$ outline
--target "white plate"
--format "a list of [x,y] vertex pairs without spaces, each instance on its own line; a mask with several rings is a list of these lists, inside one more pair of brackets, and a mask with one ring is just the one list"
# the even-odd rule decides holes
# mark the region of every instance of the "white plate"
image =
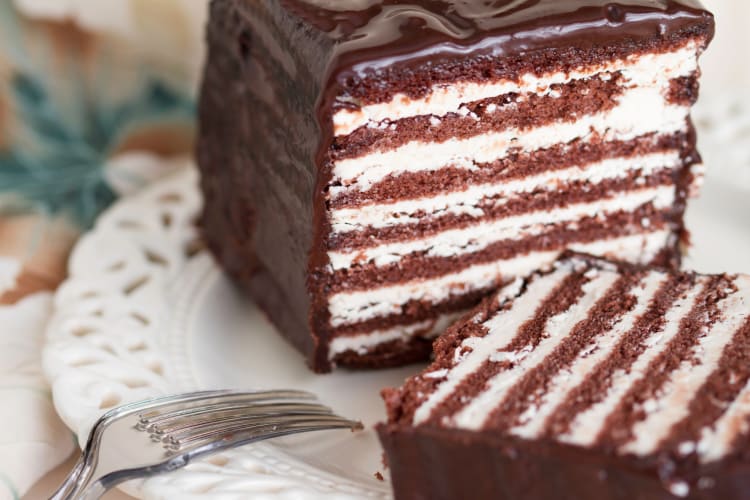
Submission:
[[[389,482],[378,481],[373,475],[382,470],[380,446],[370,426],[384,417],[379,390],[397,384],[420,367],[374,372],[338,372],[318,377],[307,370],[302,357],[280,338],[257,308],[231,285],[204,251],[195,253],[196,232],[193,225],[200,203],[194,171],[188,169],[118,204],[101,217],[95,229],[80,241],[70,261],[70,278],[58,292],[44,355],[44,369],[52,382],[55,405],[66,424],[83,437],[100,414],[115,405],[155,395],[198,388],[299,388],[313,391],[342,414],[362,420],[370,429],[357,435],[341,431],[295,437],[236,450],[165,476],[127,485],[129,493],[146,498],[291,498],[389,498]],[[708,272],[750,272],[750,190],[734,182],[724,161],[709,177],[702,198],[692,204],[687,217],[695,245],[685,266]],[[708,163],[720,162],[722,147],[708,143]]]
[[205,251],[197,251],[194,223],[200,203],[194,169],[186,168],[179,174],[117,204],[100,218],[95,229],[79,242],[70,260],[70,277],[56,294],[55,312],[48,329],[48,341],[44,351],[44,369],[53,384],[54,403],[63,420],[84,440],[92,424],[103,411],[120,404],[156,395],[200,388],[299,388],[314,392],[341,414],[362,420],[369,429],[357,434],[341,431],[291,437],[230,452],[168,475],[127,485],[126,492],[146,498],[186,498],[193,493],[215,498],[247,497],[258,498],[388,498],[390,494],[387,482],[377,480],[374,473],[382,471],[381,454],[372,425],[384,417],[378,394],[383,387],[399,384],[415,367],[376,372],[340,372],[316,377],[306,367],[303,357],[280,338],[257,308],[231,285]]

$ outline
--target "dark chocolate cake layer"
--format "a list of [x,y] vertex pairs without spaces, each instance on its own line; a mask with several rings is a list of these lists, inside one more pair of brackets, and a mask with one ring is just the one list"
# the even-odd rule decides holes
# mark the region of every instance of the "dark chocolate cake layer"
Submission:
[[698,274],[614,263],[574,254],[558,262],[551,270],[539,272],[505,287],[456,324],[434,344],[435,363],[399,389],[384,391],[390,421],[378,427],[392,472],[396,498],[427,498],[522,499],[540,498],[655,499],[679,497],[734,500],[746,497],[750,481],[750,461],[746,447],[750,434],[750,277]]
[[639,263],[677,263],[687,197],[700,182],[700,164],[688,112],[697,95],[698,57],[713,35],[713,18],[694,1],[638,0],[616,3],[585,0],[467,2],[460,0],[213,0],[208,35],[209,51],[201,97],[198,155],[206,204],[202,223],[209,246],[223,265],[306,355],[315,371],[327,371],[335,364],[356,367],[390,366],[417,359],[429,342],[457,314],[470,307],[488,291],[553,260],[568,247]]

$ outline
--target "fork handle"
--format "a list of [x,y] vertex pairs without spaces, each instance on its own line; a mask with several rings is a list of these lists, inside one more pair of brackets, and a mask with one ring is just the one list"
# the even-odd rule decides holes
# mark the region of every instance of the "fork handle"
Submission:
[[73,500],[80,489],[81,486],[84,479],[84,454],[81,453],[78,460],[73,468],[63,482],[53,494],[49,498],[49,500]]

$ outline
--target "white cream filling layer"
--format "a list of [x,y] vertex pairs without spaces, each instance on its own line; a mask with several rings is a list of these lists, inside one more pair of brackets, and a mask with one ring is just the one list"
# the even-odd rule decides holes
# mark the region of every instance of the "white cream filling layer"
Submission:
[[[645,313],[654,297],[667,278],[666,273],[650,272],[639,286],[635,286],[629,293],[636,296],[637,304],[621,318],[617,322],[612,329],[597,337],[581,351],[571,366],[560,371],[545,388],[545,393],[538,401],[531,405],[520,419],[521,423],[510,430],[511,433],[524,438],[531,439],[539,437],[544,430],[548,419],[567,398],[572,391],[583,383],[599,363],[607,359],[621,340],[633,327],[640,316]],[[488,409],[488,413],[498,405],[497,400],[493,408]]]
[[713,427],[704,429],[696,447],[702,462],[706,463],[719,460],[731,450],[732,445],[739,434],[748,434],[750,430],[750,421],[748,417],[750,413],[750,381],[736,398],[729,406]]
[[[411,301],[426,301],[439,304],[453,296],[463,295],[473,290],[479,290],[492,287],[501,281],[528,274],[553,262],[559,254],[558,250],[547,252],[534,252],[510,259],[472,266],[459,272],[432,279],[414,281],[407,283],[362,291],[336,293],[330,296],[328,305],[331,316],[331,326],[336,327],[368,320],[373,318],[402,313],[403,306]],[[666,230],[614,239],[609,239],[583,244],[569,243],[568,248],[579,251],[634,262],[649,262],[665,247],[672,235],[671,231]]]
[[628,82],[633,85],[652,85],[657,78],[670,79],[690,74],[697,70],[697,50],[695,42],[689,42],[684,47],[671,52],[636,55],[598,65],[581,67],[571,72],[553,72],[540,76],[530,73],[522,75],[519,81],[509,80],[502,80],[491,83],[460,82],[455,84],[434,86],[426,97],[413,99],[404,94],[397,94],[388,102],[366,105],[356,110],[341,110],[335,113],[333,119],[335,136],[347,135],[363,125],[376,125],[382,122],[393,121],[415,116],[426,115],[441,116],[453,112],[459,112],[461,105],[511,93],[549,95],[553,85],[566,83],[595,76],[602,73],[612,73],[621,71]]
[[671,207],[675,199],[675,188],[671,186],[661,186],[637,191],[631,191],[615,198],[598,200],[594,202],[577,204],[549,211],[538,211],[496,220],[482,222],[468,227],[440,232],[431,237],[381,245],[374,247],[354,250],[349,252],[328,252],[333,270],[347,269],[356,264],[373,263],[378,266],[390,265],[413,253],[424,253],[426,257],[447,257],[477,252],[496,242],[505,240],[512,241],[540,235],[554,226],[566,222],[574,222],[582,218],[600,216],[620,211],[631,211],[651,202],[657,210]]
[[633,386],[636,382],[646,376],[647,370],[652,361],[657,358],[680,331],[681,320],[689,313],[698,297],[702,292],[707,279],[703,278],[672,306],[665,316],[665,326],[663,330],[655,333],[645,340],[646,349],[627,371],[620,370],[613,374],[611,385],[604,399],[587,410],[578,414],[572,422],[568,433],[560,437],[560,441],[585,447],[593,445],[604,426],[608,417],[615,409],[625,395]]
[[343,187],[331,191],[334,197],[343,191],[352,190],[364,192],[387,177],[408,172],[435,171],[449,165],[459,168],[472,169],[477,168],[477,164],[488,163],[508,156],[510,151],[530,152],[597,135],[608,141],[618,140],[627,141],[657,131],[662,134],[672,134],[686,130],[690,107],[668,104],[664,96],[665,89],[658,87],[636,87],[627,90],[620,96],[616,107],[604,112],[582,116],[578,120],[570,122],[559,122],[523,130],[514,128],[482,134],[466,138],[453,138],[441,143],[413,141],[392,150],[374,152],[355,158],[340,160],[333,165],[333,179],[342,183]]
[[[505,397],[521,374],[540,365],[570,333],[575,325],[588,315],[597,302],[619,278],[616,272],[600,271],[592,280],[583,286],[583,296],[569,309],[549,319],[544,329],[543,338],[535,348],[527,348],[518,353],[497,352],[487,359],[494,360],[502,360],[497,354],[516,354],[514,365],[495,376],[487,382],[486,389],[465,406],[444,424],[464,429],[477,430],[484,426],[487,418],[493,410]],[[493,325],[497,328],[503,328],[499,325]]]
[[360,355],[365,355],[379,345],[389,342],[400,340],[407,342],[415,337],[433,339],[440,334],[466,311],[441,315],[435,319],[418,322],[412,324],[350,336],[342,336],[333,338],[329,345],[329,355],[330,359],[341,353],[352,351]]
[[393,203],[369,204],[354,208],[338,209],[331,211],[330,215],[333,233],[341,233],[360,230],[367,227],[378,228],[417,223],[426,218],[448,215],[469,215],[481,218],[485,213],[479,205],[490,199],[495,206],[504,204],[517,197],[540,190],[551,191],[558,190],[567,183],[588,182],[594,187],[602,182],[625,178],[635,172],[642,176],[648,176],[659,170],[678,168],[682,163],[679,151],[669,151],[628,158],[615,158],[580,166],[575,166],[561,170],[545,172],[541,174],[504,182],[471,186],[464,190],[435,196],[401,201]]
[[[436,407],[452,394],[465,377],[479,369],[491,354],[502,349],[512,341],[518,329],[523,324],[534,316],[539,303],[567,277],[571,274],[570,269],[559,268],[550,274],[538,278],[530,283],[525,293],[513,301],[509,309],[504,311],[499,311],[486,325],[489,332],[485,337],[472,337],[463,341],[462,347],[467,347],[471,349],[460,361],[455,367],[450,370],[445,378],[421,405],[416,409],[413,419],[414,425],[418,425],[428,420]],[[501,323],[503,328],[495,328],[497,323]],[[461,355],[461,347],[455,353]]]
[[688,416],[690,403],[700,388],[708,378],[718,367],[719,361],[726,347],[730,343],[738,329],[744,324],[750,314],[750,287],[746,282],[738,286],[739,290],[720,302],[719,307],[722,313],[722,318],[707,329],[698,341],[693,351],[701,361],[696,364],[689,360],[683,361],[679,368],[671,373],[668,381],[655,398],[644,402],[642,407],[647,417],[635,424],[633,428],[634,438],[621,448],[621,452],[643,456],[653,453],[668,435],[675,424]]

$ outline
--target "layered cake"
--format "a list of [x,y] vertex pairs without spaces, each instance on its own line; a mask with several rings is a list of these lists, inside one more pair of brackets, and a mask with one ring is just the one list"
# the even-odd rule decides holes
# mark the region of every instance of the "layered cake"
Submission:
[[550,271],[536,273],[505,286],[435,342],[435,362],[399,389],[384,391],[390,420],[378,429],[390,464],[397,499],[639,499],[644,500],[680,497],[731,500],[749,497],[750,481],[750,276],[704,275],[611,263],[575,254],[558,262]]
[[444,0],[213,0],[208,34],[209,50],[200,106],[199,160],[206,206],[202,221],[206,239],[221,264],[250,293],[277,326],[308,357],[314,370],[326,371],[335,365],[378,368],[427,358],[432,340],[449,322],[501,285],[555,260],[565,247],[632,262],[674,265],[678,260],[686,199],[700,181],[700,161],[688,112],[697,95],[698,57],[713,36],[713,19],[696,0],[630,0],[618,3],[595,0],[480,1]]

